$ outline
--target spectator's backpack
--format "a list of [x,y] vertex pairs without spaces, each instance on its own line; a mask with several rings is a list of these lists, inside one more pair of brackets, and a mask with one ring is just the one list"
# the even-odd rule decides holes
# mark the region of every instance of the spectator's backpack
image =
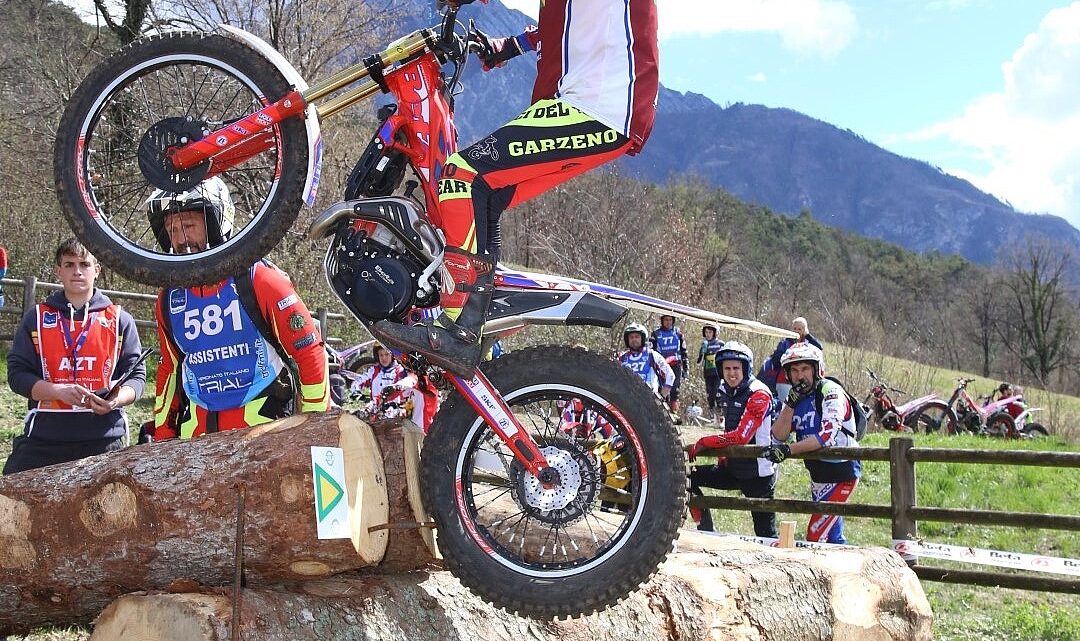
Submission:
[[818,384],[815,394],[815,408],[819,417],[821,416],[822,412],[823,395],[821,393],[821,386],[824,381],[828,380],[836,383],[843,388],[849,402],[852,412],[852,416],[855,422],[855,433],[850,432],[845,426],[841,428],[844,433],[855,438],[857,440],[861,441],[865,434],[867,423],[867,415],[864,408],[857,398],[850,394],[840,381],[836,378],[831,376],[825,376]]

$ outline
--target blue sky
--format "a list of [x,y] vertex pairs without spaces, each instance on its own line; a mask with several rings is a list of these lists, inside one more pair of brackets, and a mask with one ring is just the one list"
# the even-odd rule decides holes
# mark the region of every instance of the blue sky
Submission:
[[[738,102],[790,108],[854,132],[895,153],[924,160],[960,177],[1030,213],[1056,213],[1080,228],[1080,2],[1036,0],[658,0],[661,36],[661,81],[671,89],[701,93],[722,105]],[[535,16],[538,0],[503,0],[508,5]]]

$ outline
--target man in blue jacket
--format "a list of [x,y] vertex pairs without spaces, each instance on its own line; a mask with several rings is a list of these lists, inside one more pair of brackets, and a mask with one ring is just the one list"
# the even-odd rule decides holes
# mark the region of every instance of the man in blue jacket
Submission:
[[[74,460],[119,449],[126,444],[128,425],[123,408],[141,397],[145,381],[145,367],[140,361],[141,344],[133,318],[94,287],[101,268],[98,262],[78,240],[71,238],[60,244],[55,255],[55,273],[63,287],[25,315],[7,358],[9,385],[14,392],[27,398],[29,411],[25,420],[24,433],[15,439],[12,452],[3,469],[4,475]],[[117,389],[103,398],[94,392],[108,389],[134,367],[136,372]]]

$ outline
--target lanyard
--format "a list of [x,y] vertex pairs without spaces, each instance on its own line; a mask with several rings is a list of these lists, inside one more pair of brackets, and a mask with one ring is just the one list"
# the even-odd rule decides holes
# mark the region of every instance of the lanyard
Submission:
[[[94,312],[89,315],[89,319],[84,316],[84,322],[78,335],[73,339],[70,332],[69,324],[64,322],[61,317],[59,324],[61,328],[65,347],[70,352],[73,371],[77,371],[78,365],[77,354],[84,344],[89,334],[89,330],[96,318],[98,312]],[[72,314],[74,317],[74,310]]]

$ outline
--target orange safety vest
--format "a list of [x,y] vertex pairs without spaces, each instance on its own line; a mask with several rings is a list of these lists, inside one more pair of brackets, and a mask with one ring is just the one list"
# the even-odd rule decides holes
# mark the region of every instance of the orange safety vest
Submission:
[[[109,386],[117,361],[120,344],[119,329],[120,307],[113,305],[88,313],[84,319],[67,320],[61,311],[39,303],[36,307],[38,348],[42,369],[43,379],[56,384],[77,383],[91,390],[98,390]],[[88,408],[74,407],[59,401],[39,401],[38,411],[89,412]]]

